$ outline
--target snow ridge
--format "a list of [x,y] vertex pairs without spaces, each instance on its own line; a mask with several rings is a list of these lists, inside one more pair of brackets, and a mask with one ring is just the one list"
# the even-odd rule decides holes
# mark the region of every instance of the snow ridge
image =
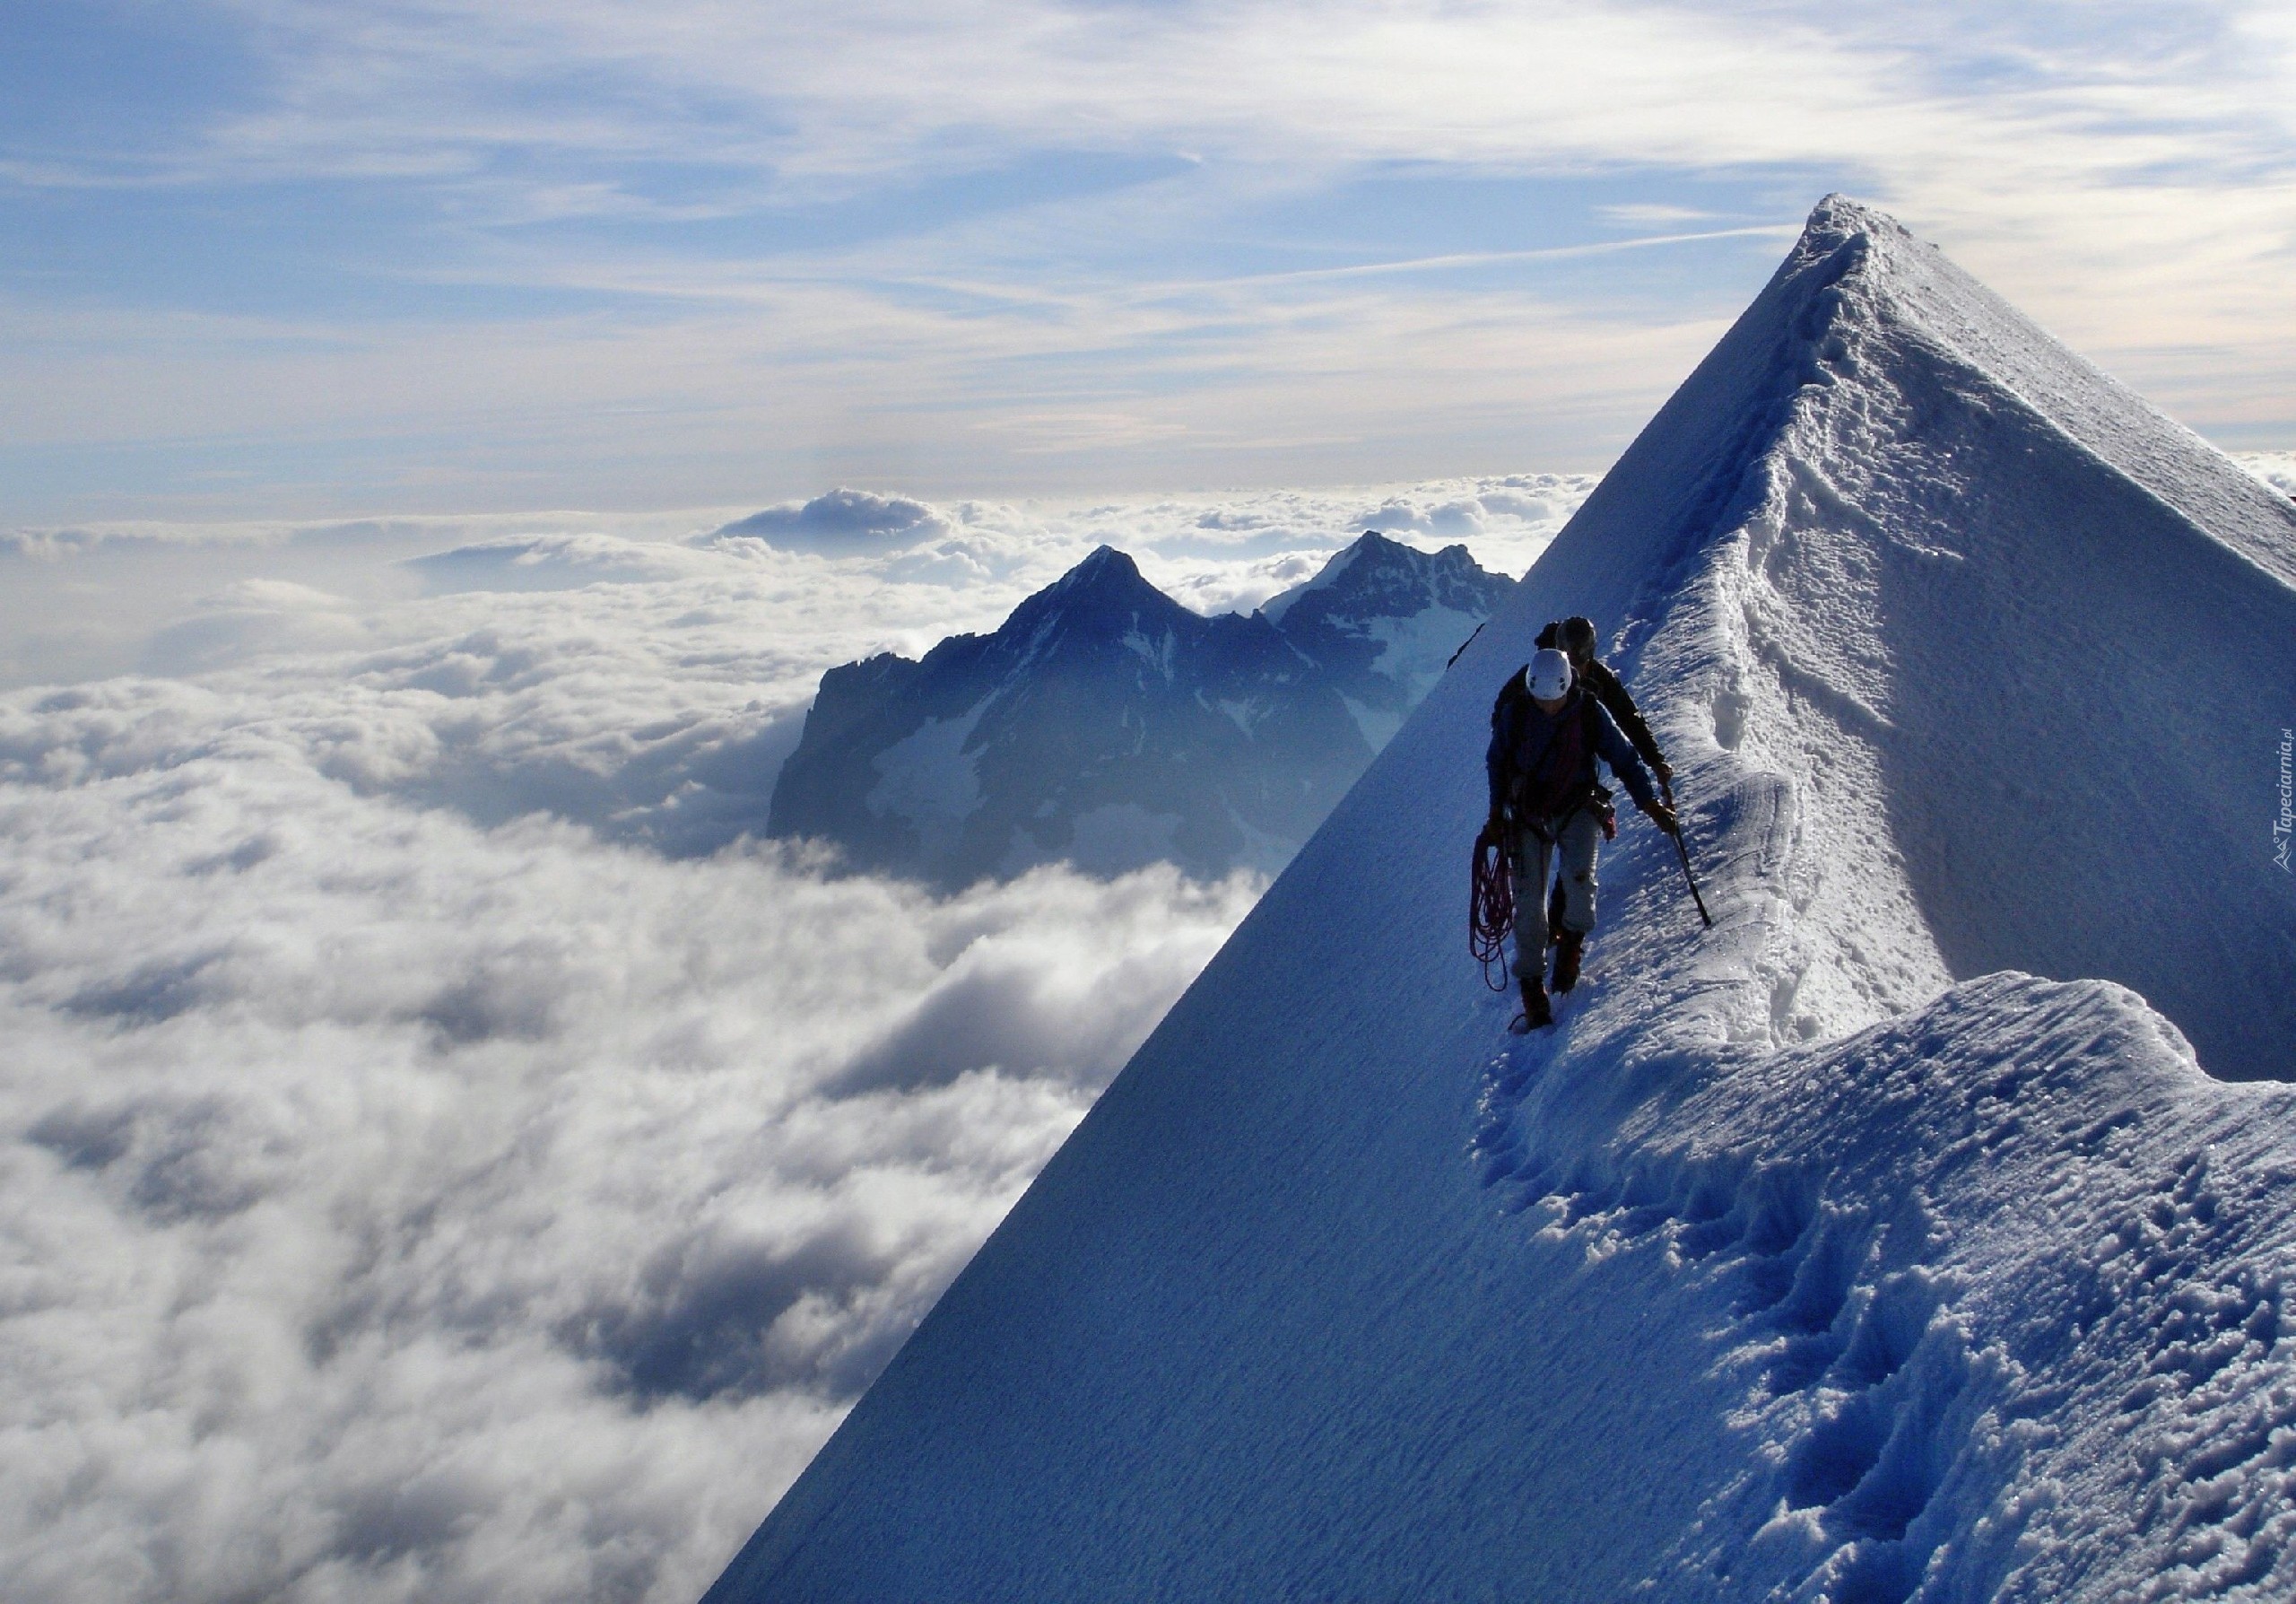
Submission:
[[[1490,1064],[1478,1161],[1503,1208],[1526,1212],[1541,1237],[1596,1259],[1639,1249],[1660,1256],[1682,1296],[1725,1304],[1715,1370],[1743,1390],[1728,1425],[1752,1450],[1698,1512],[1653,1576],[1669,1596],[1905,1599],[1934,1579],[1933,1597],[2034,1596],[2126,1597],[2157,1577],[2167,1598],[2273,1574],[2295,1523],[2282,1472],[2296,1428],[2281,1290],[2296,1261],[2282,1136],[2296,1102],[2287,1086],[2219,1088],[2202,1083],[2183,1040],[2126,989],[2005,973],[1956,986],[1927,1007],[1824,1046],[1744,1057],[1660,1115],[1648,1104],[1590,1144],[1570,1115],[1579,1077],[1538,1084],[1509,1056]],[[2168,1542],[2129,1552],[2129,1534],[2100,1513],[2158,1509]]]
[[[1748,312],[1657,416],[1172,1011],[722,1578],[712,1599],[1228,1598],[1905,1600],[2284,1598],[2296,1589],[2296,1338],[2281,1313],[2296,1267],[2296,1090],[2259,1081],[2296,1077],[2296,890],[2268,857],[2273,756],[2296,676],[2296,511],[2048,338],[1886,217],[1831,197]],[[1484,806],[1479,761],[1491,693],[1548,617],[1593,615],[1670,754],[1717,925],[1698,928],[1668,843],[1630,819],[1608,859],[1589,975],[1552,1032],[1514,1042],[1461,949],[1464,859]]]

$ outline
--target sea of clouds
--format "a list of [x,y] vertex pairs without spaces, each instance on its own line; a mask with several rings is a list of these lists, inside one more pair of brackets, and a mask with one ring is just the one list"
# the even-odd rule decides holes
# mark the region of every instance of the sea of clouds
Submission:
[[1463,539],[1487,568],[1521,572],[1592,485],[1585,477],[1528,475],[1383,489],[1050,505],[941,504],[846,490],[776,509],[215,527],[119,526],[0,536],[0,1594],[13,1600],[688,1600],[699,1593],[1261,891],[1252,878],[1195,885],[1165,867],[1101,882],[1057,867],[941,899],[754,836],[820,673],[837,662],[986,627],[1105,540],[1199,610],[1250,607],[1370,527],[1425,546]]
[[2239,453],[2235,458],[2251,472],[2292,498],[2296,498],[2296,451],[2271,453]]

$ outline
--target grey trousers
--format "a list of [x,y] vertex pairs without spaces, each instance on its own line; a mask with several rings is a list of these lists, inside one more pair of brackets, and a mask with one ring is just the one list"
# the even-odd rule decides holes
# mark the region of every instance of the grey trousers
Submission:
[[1576,811],[1552,842],[1527,828],[1518,831],[1509,857],[1514,894],[1515,972],[1519,979],[1544,975],[1549,935],[1547,921],[1548,890],[1559,867],[1563,889],[1562,928],[1583,934],[1592,930],[1596,920],[1596,860],[1603,836],[1600,819],[1591,807]]

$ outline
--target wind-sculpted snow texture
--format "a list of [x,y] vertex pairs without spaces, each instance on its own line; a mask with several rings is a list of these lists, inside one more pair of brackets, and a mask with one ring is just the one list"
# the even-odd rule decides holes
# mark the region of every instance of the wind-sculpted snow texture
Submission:
[[[2280,727],[2296,721],[2296,511],[2068,353],[1888,219],[1837,198],[1822,204],[1776,279],[1676,395],[1146,1043],[719,1582],[715,1600],[1065,1598],[1949,1600],[2284,1598],[2296,1590],[2296,1357],[2282,1308],[2296,1256],[2296,1089],[2237,1081],[2296,1075],[2296,889],[2270,858]],[[1462,950],[1466,848],[1483,808],[1480,754],[1491,689],[1563,611],[1596,616],[1670,753],[1717,924],[1700,929],[1667,843],[1631,819],[1610,857],[1589,977],[1553,1032],[1517,1041]]]

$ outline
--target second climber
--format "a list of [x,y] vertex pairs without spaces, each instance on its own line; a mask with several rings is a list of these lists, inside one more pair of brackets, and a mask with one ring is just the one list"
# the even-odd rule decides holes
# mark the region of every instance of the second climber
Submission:
[[1578,981],[1586,940],[1596,922],[1596,865],[1601,841],[1615,833],[1614,812],[1594,767],[1597,759],[1605,763],[1658,828],[1671,835],[1680,828],[1671,808],[1659,798],[1649,770],[1601,702],[1578,684],[1565,651],[1546,648],[1508,680],[1494,704],[1486,763],[1490,784],[1491,831],[1504,843],[1513,885],[1515,960],[1524,1010],[1511,1028],[1525,1032],[1553,1022],[1546,980],[1550,884],[1560,875],[1561,928],[1556,935],[1552,989],[1567,993]]

